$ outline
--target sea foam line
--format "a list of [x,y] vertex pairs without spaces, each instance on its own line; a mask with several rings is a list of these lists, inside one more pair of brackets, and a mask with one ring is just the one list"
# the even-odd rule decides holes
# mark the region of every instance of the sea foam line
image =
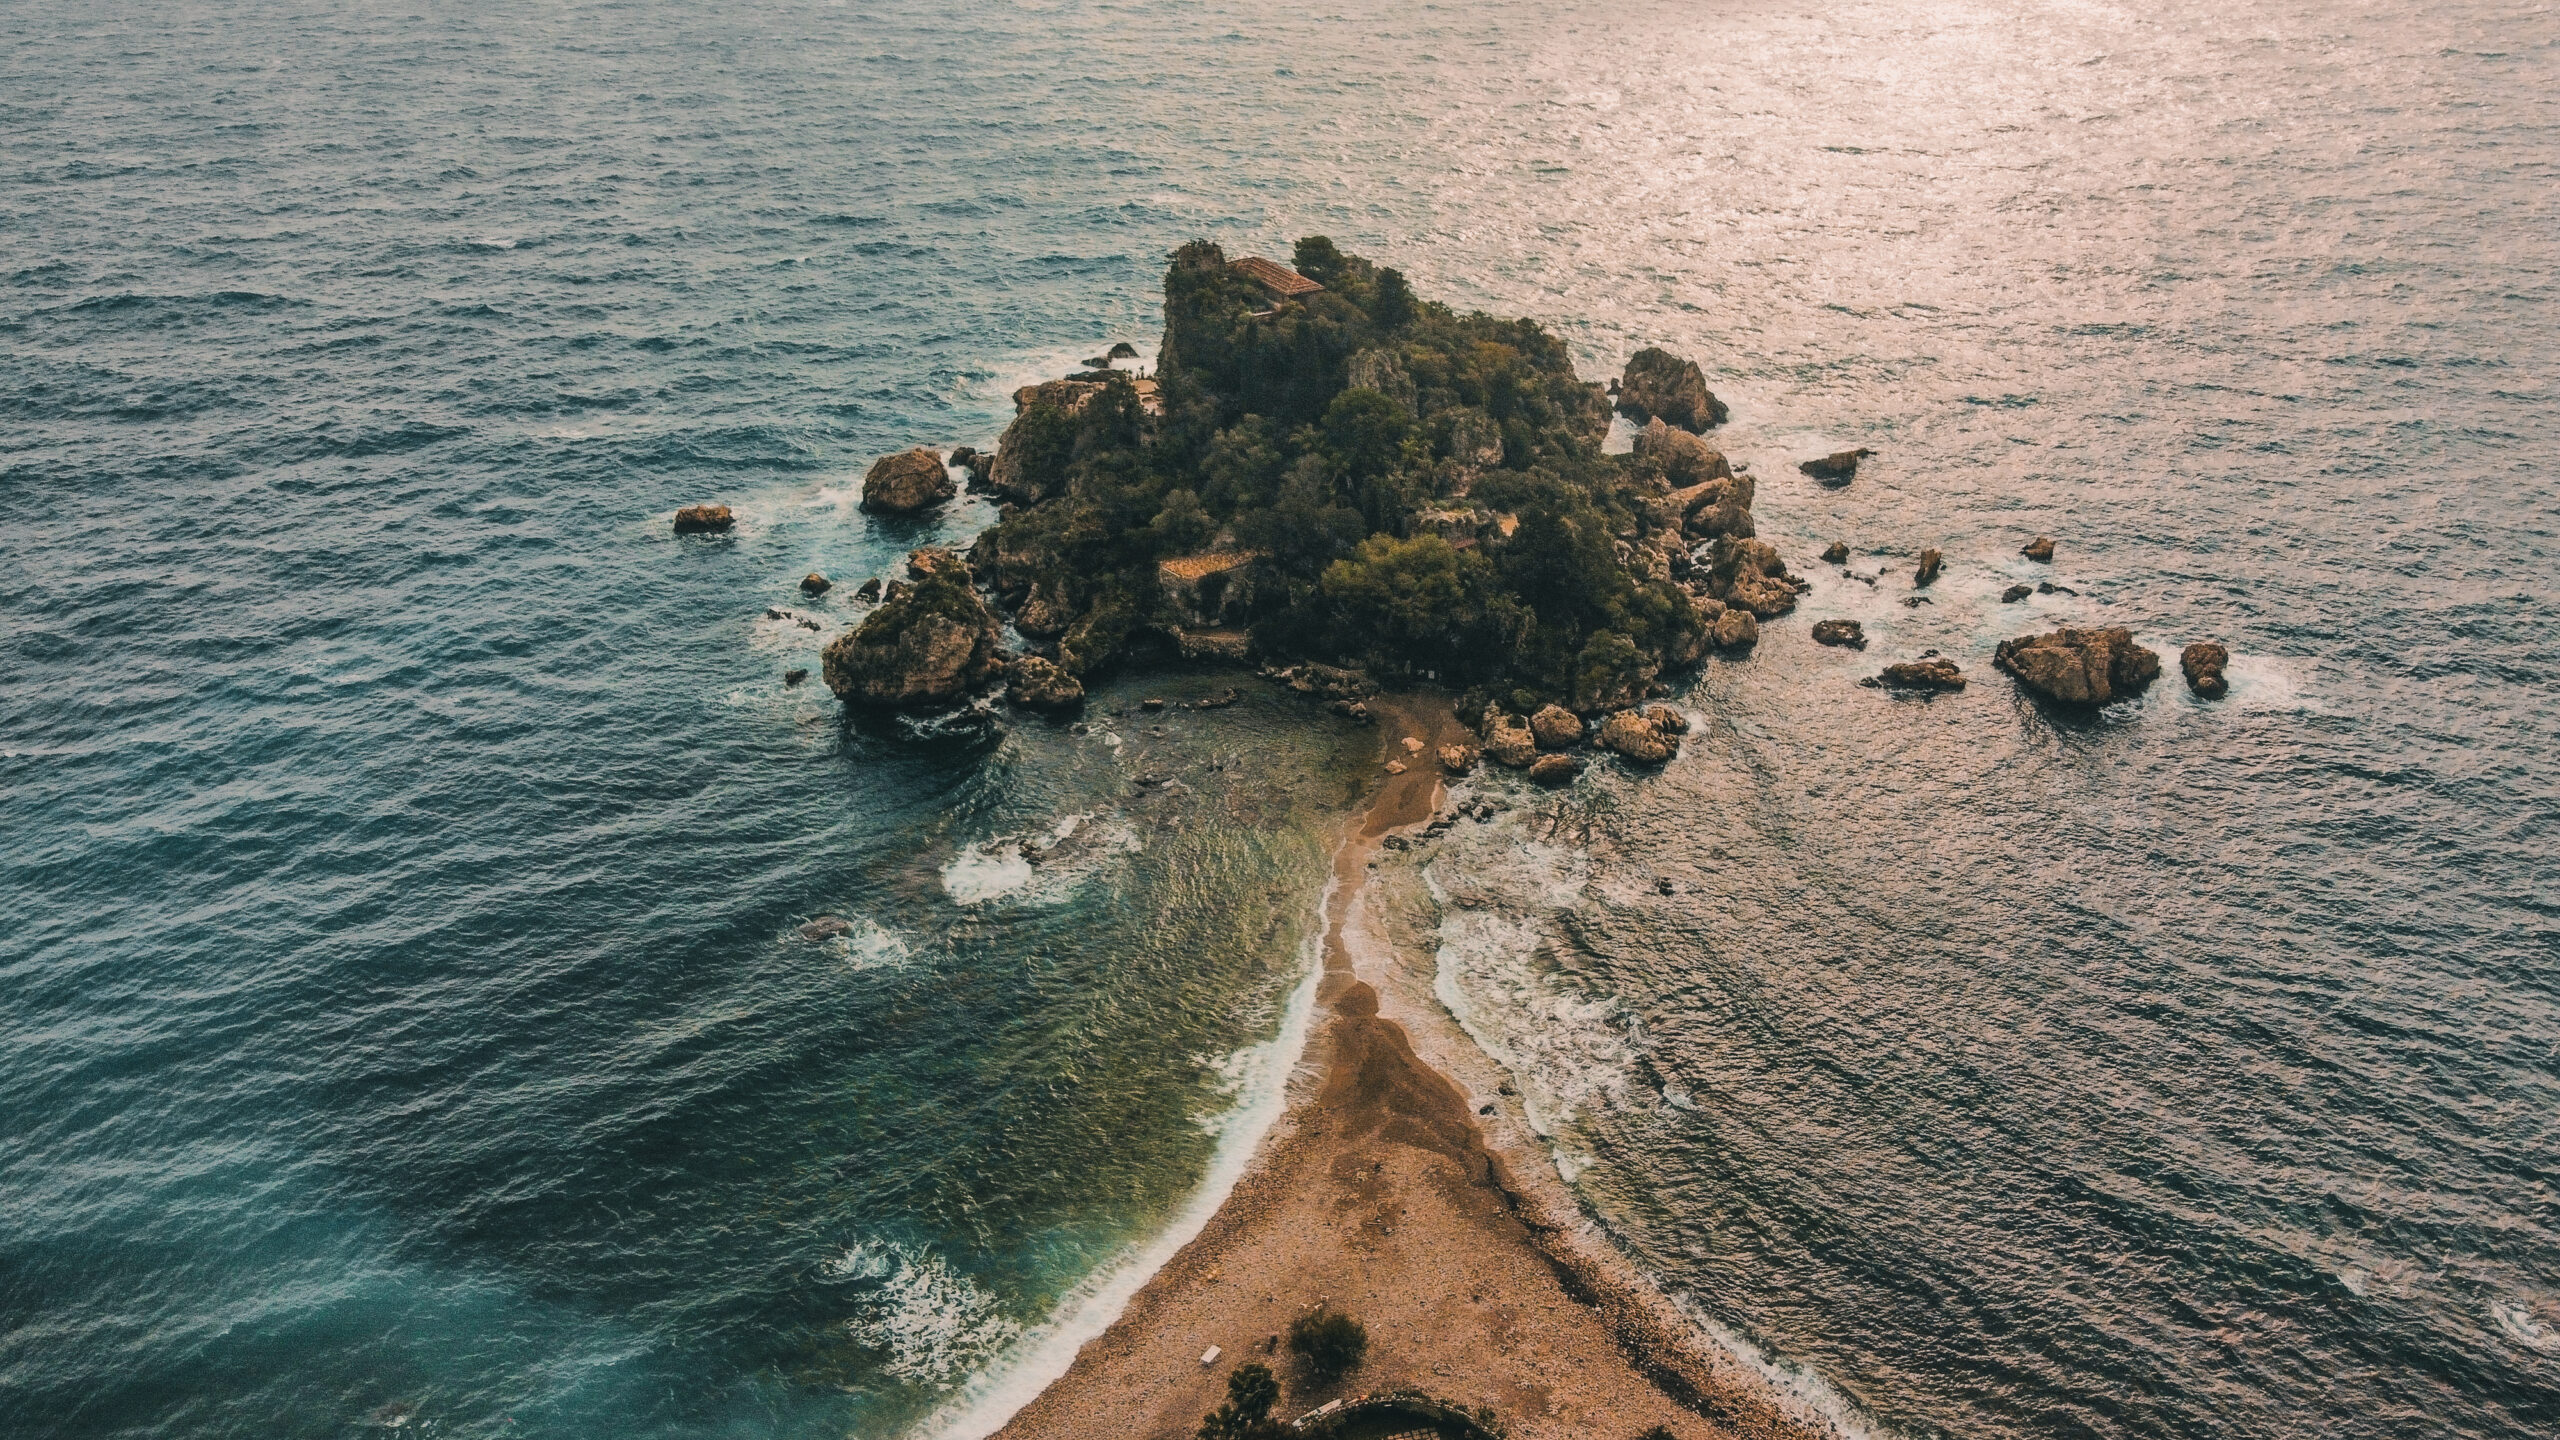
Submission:
[[1123,1251],[1069,1290],[1047,1320],[1025,1330],[1006,1352],[918,1428],[919,1440],[985,1440],[1065,1373],[1082,1347],[1120,1318],[1131,1298],[1205,1228],[1251,1165],[1268,1130],[1286,1109],[1288,1080],[1303,1056],[1323,968],[1324,922],[1340,880],[1330,874],[1317,902],[1312,930],[1300,946],[1300,977],[1285,1006],[1279,1031],[1271,1040],[1240,1052],[1251,1056],[1239,1086],[1244,1098],[1216,1122],[1219,1138],[1201,1183],[1164,1231]]

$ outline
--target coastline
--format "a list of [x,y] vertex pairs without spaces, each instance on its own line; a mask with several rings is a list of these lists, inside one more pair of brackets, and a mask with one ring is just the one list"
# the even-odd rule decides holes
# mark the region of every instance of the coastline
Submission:
[[[1427,761],[1384,779],[1337,842],[1323,904],[1320,969],[1305,1053],[1277,1118],[1220,1204],[1047,1386],[993,1432],[1004,1440],[1076,1440],[1104,1436],[1187,1437],[1221,1400],[1232,1367],[1259,1359],[1282,1374],[1284,1416],[1366,1393],[1413,1389],[1492,1412],[1522,1440],[1614,1433],[1631,1438],[1660,1424],[1679,1436],[1793,1440],[1832,1432],[1783,1403],[1770,1381],[1712,1343],[1614,1251],[1581,1214],[1514,1115],[1482,1125],[1451,1071],[1450,1030],[1398,1002],[1416,980],[1369,921],[1371,862],[1386,834],[1430,819],[1442,797],[1438,766]],[[1371,1336],[1367,1361],[1335,1386],[1303,1384],[1275,1344],[1291,1318],[1323,1302],[1360,1318]],[[1372,698],[1385,751],[1409,734],[1433,748],[1466,735],[1445,704],[1413,695]]]

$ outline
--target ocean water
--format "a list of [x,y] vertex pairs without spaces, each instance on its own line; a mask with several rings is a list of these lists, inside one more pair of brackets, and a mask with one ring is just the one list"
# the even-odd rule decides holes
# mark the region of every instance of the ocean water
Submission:
[[[985,743],[844,725],[821,688],[781,685],[853,611],[796,592],[810,568],[850,582],[988,515],[895,526],[851,506],[873,455],[993,436],[1013,386],[1154,328],[1162,255],[1194,235],[1266,251],[1313,230],[1403,267],[1425,292],[1554,323],[1597,375],[1646,342],[1696,354],[1736,413],[1722,444],[1761,475],[1760,524],[1818,583],[1803,612],[1681,696],[1700,730],[1660,777],[1616,773],[1415,857],[1447,900],[1437,964],[1452,1008],[1513,1071],[1593,1213],[1707,1323],[1878,1435],[2519,1436],[2560,1429],[2560,767],[2552,636],[2560,631],[2560,14],[2541,4],[1220,5],[18,5],[0,13],[0,905],[0,1428],[27,1435],[943,1435],[981,1430],[1130,1284],[1249,1143],[1289,1054],[1325,840],[1372,742],[1256,688],[1232,711],[1109,714],[1223,681],[1126,677],[1080,735],[1027,723]],[[1987,671],[1997,638],[2070,618],[2232,646],[2235,695],[2205,706],[2174,685],[2093,721],[2043,713]],[[1977,682],[1933,703],[1857,689],[1859,673],[1936,647]],[[1845,492],[1798,480],[1791,461],[1853,442],[1881,453]],[[742,514],[731,539],[675,541],[668,513],[716,498]],[[1864,656],[1810,646],[1806,620],[1860,617]],[[1917,610],[1902,577],[1924,544],[1950,567]],[[2002,585],[2047,577],[2080,593],[2001,606]],[[1873,588],[1811,561],[1840,537]]]

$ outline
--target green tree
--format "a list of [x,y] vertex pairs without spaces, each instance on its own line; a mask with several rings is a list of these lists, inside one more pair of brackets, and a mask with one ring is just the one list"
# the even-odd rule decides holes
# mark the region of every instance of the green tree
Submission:
[[1352,556],[1334,562],[1322,575],[1322,592],[1339,610],[1359,644],[1343,648],[1368,648],[1420,659],[1448,646],[1468,619],[1471,582],[1483,562],[1461,554],[1436,533],[1403,541],[1381,533],[1362,540]]
[[1293,248],[1293,266],[1301,274],[1323,285],[1333,285],[1341,278],[1346,267],[1345,256],[1328,237],[1319,235],[1299,238]]
[[1270,1412],[1279,1399],[1279,1386],[1271,1370],[1256,1361],[1238,1366],[1227,1378],[1228,1401],[1204,1417],[1197,1433],[1200,1440],[1273,1440],[1288,1433],[1286,1428],[1270,1420]]
[[1331,1384],[1360,1364],[1364,1357],[1367,1343],[1365,1328],[1354,1317],[1322,1307],[1294,1319],[1288,1331],[1288,1347],[1303,1360],[1310,1376],[1319,1383]]
[[1417,313],[1414,299],[1406,277],[1398,270],[1392,267],[1379,269],[1374,297],[1370,308],[1372,322],[1389,331],[1401,330],[1412,323]]
[[1414,428],[1405,410],[1390,398],[1372,389],[1350,388],[1337,395],[1325,411],[1321,424],[1327,447],[1354,480],[1369,480],[1390,472],[1403,457],[1404,444]]

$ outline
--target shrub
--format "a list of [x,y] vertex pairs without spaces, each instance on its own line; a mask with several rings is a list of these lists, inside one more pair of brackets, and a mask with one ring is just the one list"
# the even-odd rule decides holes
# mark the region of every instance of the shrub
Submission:
[[1204,1417],[1198,1432],[1199,1440],[1271,1440],[1286,1430],[1269,1419],[1269,1413],[1279,1397],[1279,1388],[1271,1369],[1257,1362],[1239,1365],[1228,1377],[1228,1401]]
[[1367,1342],[1365,1328],[1354,1318],[1323,1307],[1294,1319],[1288,1333],[1288,1348],[1302,1359],[1311,1377],[1321,1384],[1337,1380],[1363,1361]]

